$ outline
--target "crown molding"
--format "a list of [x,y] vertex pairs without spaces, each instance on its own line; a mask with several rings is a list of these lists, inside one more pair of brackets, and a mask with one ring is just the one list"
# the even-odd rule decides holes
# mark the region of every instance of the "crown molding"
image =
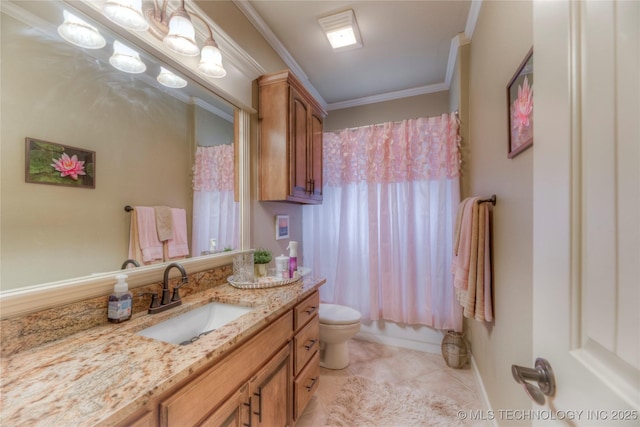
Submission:
[[445,83],[448,89],[450,86],[453,73],[457,60],[457,54],[459,47],[470,43],[472,41],[466,37],[465,33],[461,32],[452,38],[450,48],[445,79]]
[[338,102],[327,105],[327,111],[335,110],[381,102],[410,97],[420,95],[448,90],[448,86],[445,82],[408,89],[384,93],[355,99]]
[[435,84],[354,99],[328,104],[309,81],[308,77],[300,66],[278,38],[251,5],[248,0],[233,0],[234,3],[278,54],[296,76],[327,111],[336,110],[419,95],[447,90],[449,89],[457,57],[458,47],[470,43],[480,11],[482,0],[472,0],[467,18],[464,32],[452,37],[444,82]]
[[279,39],[273,32],[251,5],[248,0],[233,0],[233,2],[271,46],[282,59],[297,78],[302,82],[305,87],[325,109],[327,104],[325,100],[310,82],[308,77],[302,68],[297,62]]
[[468,15],[464,33],[469,42],[472,38],[479,15],[482,4],[482,0],[472,0],[471,3],[469,13]]
[[197,97],[191,97],[188,102],[198,106],[222,118],[227,121],[232,123],[234,122],[234,118],[233,114],[230,114],[224,111]]

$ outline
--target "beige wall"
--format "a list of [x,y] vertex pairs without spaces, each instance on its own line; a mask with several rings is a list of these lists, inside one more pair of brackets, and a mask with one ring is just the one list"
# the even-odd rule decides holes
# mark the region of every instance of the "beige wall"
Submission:
[[496,193],[498,202],[494,209],[493,222],[493,250],[495,323],[490,325],[467,320],[466,326],[472,346],[472,352],[493,409],[529,409],[531,402],[512,378],[510,369],[512,364],[532,366],[532,207],[532,163],[535,146],[512,159],[507,159],[507,122],[506,85],[532,45],[533,40],[532,19],[533,6],[531,1],[484,1],[482,6],[471,44],[469,94],[469,154],[468,175],[463,178],[471,190],[465,196],[473,195],[488,196]]
[[441,92],[432,93],[394,100],[330,111],[324,123],[324,130],[329,131],[394,121],[424,117],[436,116],[449,111],[449,95],[448,91],[439,91]]

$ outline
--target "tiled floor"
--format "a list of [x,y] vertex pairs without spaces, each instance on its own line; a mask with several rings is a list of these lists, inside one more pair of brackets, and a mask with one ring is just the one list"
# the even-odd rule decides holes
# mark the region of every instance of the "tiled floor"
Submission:
[[[482,405],[473,374],[470,368],[454,369],[447,367],[441,355],[379,344],[360,340],[352,339],[349,343],[350,365],[342,370],[332,370],[321,368],[320,386],[296,426],[301,427],[317,427],[325,425],[326,411],[335,398],[349,376],[358,375],[382,382],[397,383],[431,393],[448,397],[459,403],[463,410],[482,410]],[[472,424],[478,426],[483,424]]]

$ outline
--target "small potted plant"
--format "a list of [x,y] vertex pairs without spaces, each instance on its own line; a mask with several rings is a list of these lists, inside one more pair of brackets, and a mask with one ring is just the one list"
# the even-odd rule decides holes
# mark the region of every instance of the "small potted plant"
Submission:
[[270,261],[271,263],[272,255],[270,251],[262,248],[258,248],[254,253],[254,268],[256,277],[265,277],[267,274],[267,265]]

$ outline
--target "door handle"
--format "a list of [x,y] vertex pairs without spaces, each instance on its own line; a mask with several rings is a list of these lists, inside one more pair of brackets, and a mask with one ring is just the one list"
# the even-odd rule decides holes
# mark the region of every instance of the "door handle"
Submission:
[[[528,396],[539,405],[545,404],[545,396],[553,396],[555,393],[555,380],[552,368],[548,361],[542,358],[537,358],[535,364],[535,368],[530,368],[512,365],[512,374],[517,383],[522,384]],[[533,381],[537,383],[537,386],[529,382]]]

